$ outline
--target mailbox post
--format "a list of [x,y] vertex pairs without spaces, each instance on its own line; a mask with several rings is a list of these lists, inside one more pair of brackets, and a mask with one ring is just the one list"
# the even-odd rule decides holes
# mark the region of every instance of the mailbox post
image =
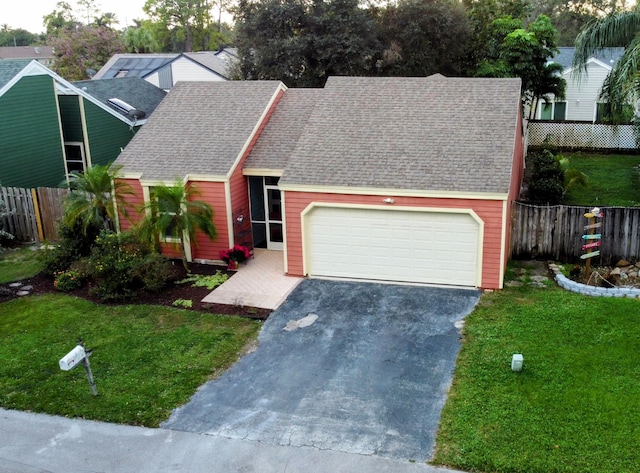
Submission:
[[97,396],[98,394],[97,388],[94,380],[90,366],[89,357],[93,350],[85,350],[83,340],[79,338],[78,345],[65,356],[59,360],[59,365],[61,370],[68,371],[74,368],[80,363],[84,366],[87,376],[91,393],[92,395]]

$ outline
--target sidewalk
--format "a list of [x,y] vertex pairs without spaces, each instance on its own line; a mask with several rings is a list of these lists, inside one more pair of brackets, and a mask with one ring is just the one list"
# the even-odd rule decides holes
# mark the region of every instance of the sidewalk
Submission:
[[435,468],[424,464],[394,461],[372,456],[357,455],[305,447],[276,446],[258,442],[160,429],[155,429],[118,425],[0,409],[0,472],[21,473],[92,473],[98,471],[113,473],[168,472],[211,473],[284,473],[302,472],[307,473],[456,473],[451,470]]

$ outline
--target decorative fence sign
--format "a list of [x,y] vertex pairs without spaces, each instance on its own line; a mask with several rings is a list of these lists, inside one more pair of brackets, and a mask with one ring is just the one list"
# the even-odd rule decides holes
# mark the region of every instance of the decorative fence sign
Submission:
[[587,249],[601,246],[601,241],[596,241],[582,245],[582,250],[587,250]]
[[584,230],[589,232],[586,234],[582,235],[582,239],[590,242],[582,245],[582,250],[587,250],[588,252],[581,255],[580,258],[586,260],[585,269],[585,277],[588,277],[590,273],[590,266],[591,258],[601,255],[599,250],[591,251],[590,248],[595,248],[600,246],[602,237],[601,233],[594,233],[596,228],[600,228],[602,226],[602,222],[596,222],[595,219],[603,217],[603,213],[597,207],[586,213],[583,216],[588,219],[588,224],[584,226]]
[[600,255],[600,251],[598,250],[599,251],[595,251],[587,253],[586,253],[580,256],[581,259],[587,259]]

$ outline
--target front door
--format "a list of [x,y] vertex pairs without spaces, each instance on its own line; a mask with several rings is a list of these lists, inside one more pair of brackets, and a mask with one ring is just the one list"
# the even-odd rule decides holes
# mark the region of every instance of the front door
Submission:
[[249,188],[251,207],[251,219],[254,248],[266,248],[272,250],[283,250],[283,223],[281,193],[277,186],[279,177],[255,177],[251,176],[249,179]]

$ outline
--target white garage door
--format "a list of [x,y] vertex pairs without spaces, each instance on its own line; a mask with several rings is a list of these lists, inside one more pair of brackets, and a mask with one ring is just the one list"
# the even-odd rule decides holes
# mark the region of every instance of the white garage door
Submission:
[[334,207],[315,207],[306,215],[308,236],[306,249],[309,275],[313,277],[330,277],[467,286],[477,287],[479,224],[470,214],[426,211],[390,210]]

